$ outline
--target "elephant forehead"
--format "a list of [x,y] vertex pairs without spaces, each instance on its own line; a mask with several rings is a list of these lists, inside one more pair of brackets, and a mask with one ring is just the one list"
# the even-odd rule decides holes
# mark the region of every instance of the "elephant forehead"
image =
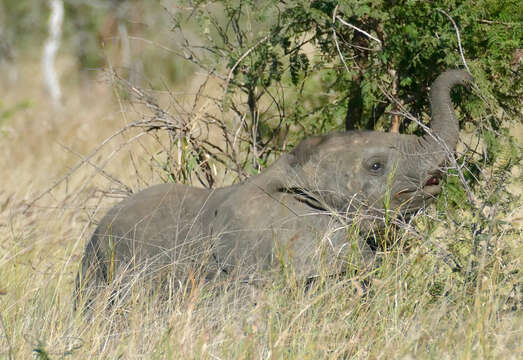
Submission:
[[318,156],[322,157],[327,154],[349,154],[352,156],[358,156],[369,150],[377,152],[382,151],[387,151],[390,149],[397,149],[402,140],[402,135],[393,133],[388,133],[372,131],[349,131],[351,132],[339,133],[335,133],[324,136],[320,144],[314,149],[314,153]]

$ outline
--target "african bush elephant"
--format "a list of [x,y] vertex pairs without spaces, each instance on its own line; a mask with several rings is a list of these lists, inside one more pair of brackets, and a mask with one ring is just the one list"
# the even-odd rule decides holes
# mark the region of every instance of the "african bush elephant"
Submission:
[[441,74],[432,85],[430,93],[432,131],[422,136],[366,131],[351,131],[307,138],[289,153],[282,156],[266,170],[242,183],[217,189],[206,189],[177,184],[163,184],[150,187],[118,203],[103,217],[86,246],[77,282],[77,294],[93,293],[118,278],[124,285],[138,273],[145,277],[184,280],[188,275],[198,273],[204,281],[223,276],[247,279],[282,262],[292,265],[295,272],[305,278],[318,272],[317,264],[322,260],[343,266],[345,259],[356,251],[367,259],[373,252],[364,242],[352,247],[347,235],[347,225],[366,231],[383,225],[385,210],[401,214],[414,213],[440,192],[441,166],[455,149],[459,134],[459,127],[451,101],[450,91],[455,85],[471,83],[472,77],[464,71],[452,70]]

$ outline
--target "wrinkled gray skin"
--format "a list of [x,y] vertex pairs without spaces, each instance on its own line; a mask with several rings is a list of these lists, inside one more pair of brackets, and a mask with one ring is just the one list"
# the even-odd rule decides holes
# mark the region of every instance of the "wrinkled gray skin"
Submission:
[[138,274],[182,282],[197,273],[207,280],[222,276],[246,279],[257,277],[262,269],[269,269],[282,261],[291,263],[297,274],[306,277],[316,275],[320,261],[340,264],[355,250],[369,260],[373,253],[363,241],[358,248],[350,247],[345,225],[357,222],[360,229],[369,230],[383,225],[384,203],[389,189],[390,203],[389,208],[401,214],[415,212],[440,192],[440,166],[445,163],[448,153],[455,150],[459,129],[450,98],[450,89],[456,85],[469,83],[473,79],[465,71],[453,70],[441,74],[432,85],[430,94],[432,135],[418,136],[366,131],[352,131],[308,138],[301,142],[291,153],[283,155],[270,168],[240,184],[212,190],[176,184],[155,185],[115,205],[103,218],[86,246],[77,283],[77,291],[96,293],[96,289],[119,279],[124,284],[130,283],[131,275]]

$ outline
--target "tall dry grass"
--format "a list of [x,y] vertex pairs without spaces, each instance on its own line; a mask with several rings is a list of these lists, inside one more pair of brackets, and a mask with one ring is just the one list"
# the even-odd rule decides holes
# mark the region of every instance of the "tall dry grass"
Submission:
[[[391,230],[386,239],[397,244],[380,254],[380,262],[372,272],[362,275],[347,274],[337,278],[321,277],[307,286],[288,269],[274,273],[271,282],[250,291],[232,287],[218,292],[203,284],[166,300],[153,293],[136,290],[126,303],[108,310],[99,309],[88,319],[72,310],[72,293],[83,247],[91,231],[90,218],[99,218],[115,199],[105,193],[122,194],[123,184],[135,190],[161,180],[161,171],[151,161],[159,145],[148,137],[133,139],[133,132],[118,135],[51,191],[41,195],[72,169],[105,139],[140,117],[108,82],[78,77],[72,63],[65,61],[59,65],[64,81],[65,104],[61,112],[55,114],[42,90],[37,60],[18,63],[20,77],[16,83],[2,83],[0,89],[3,109],[27,102],[27,108],[16,111],[0,125],[0,289],[0,357],[10,359],[111,358],[194,359],[277,359],[353,359],[519,359],[523,354],[521,343],[521,209],[520,204],[503,202],[503,197],[479,214],[466,207],[449,214],[440,205],[431,207],[413,223],[421,237]],[[458,271],[447,265],[439,248],[455,248],[463,269]],[[516,193],[521,190],[521,175],[517,169],[505,180]],[[196,87],[188,86],[184,92],[190,96]],[[106,163],[105,174],[95,168]],[[26,205],[37,199],[30,208]]]

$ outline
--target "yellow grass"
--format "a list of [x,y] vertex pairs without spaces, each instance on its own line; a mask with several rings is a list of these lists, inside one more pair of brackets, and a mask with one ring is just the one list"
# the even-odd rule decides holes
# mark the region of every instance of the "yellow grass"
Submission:
[[[498,210],[510,223],[490,228],[492,232],[485,234],[473,233],[474,214],[456,214],[448,218],[440,216],[435,225],[424,219],[417,220],[420,228],[433,228],[427,239],[414,239],[399,233],[395,239],[402,244],[383,255],[382,263],[365,280],[370,284],[364,293],[360,280],[347,275],[337,279],[321,278],[308,288],[288,270],[275,275],[273,281],[251,293],[224,291],[215,294],[204,286],[162,302],[154,294],[137,291],[128,303],[110,310],[98,309],[89,320],[72,310],[72,290],[84,244],[92,230],[89,219],[93,210],[99,208],[94,215],[98,220],[114,200],[105,198],[96,189],[109,189],[112,183],[87,164],[27,209],[26,205],[55,183],[106,138],[139,116],[121,101],[110,84],[93,79],[82,79],[67,60],[60,63],[64,92],[64,109],[54,113],[42,89],[38,62],[29,60],[18,64],[19,78],[15,84],[0,83],[1,110],[28,100],[29,108],[17,112],[0,124],[0,319],[0,358],[24,359],[32,357],[58,359],[134,358],[159,359],[342,359],[519,359],[523,354],[521,335],[521,245],[517,206]],[[159,181],[158,173],[149,167],[154,144],[144,139],[118,152],[104,170],[134,190]],[[475,236],[479,242],[490,241],[489,257],[478,255],[477,281],[468,280],[460,273],[453,273],[429,244],[472,243]],[[126,134],[114,140],[91,159],[99,165],[132,136]],[[138,179],[129,155],[131,149],[143,179]],[[519,174],[515,173],[511,181],[517,183]],[[465,260],[470,249],[464,246]]]

